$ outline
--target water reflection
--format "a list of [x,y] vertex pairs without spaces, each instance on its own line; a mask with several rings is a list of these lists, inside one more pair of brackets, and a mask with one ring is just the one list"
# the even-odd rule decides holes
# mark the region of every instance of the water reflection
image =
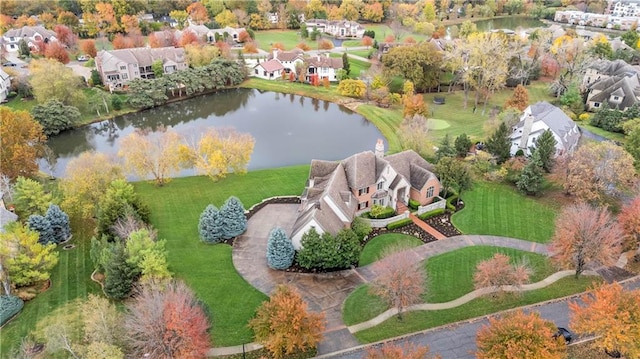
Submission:
[[[312,99],[307,101],[301,96],[245,89],[237,89],[198,97],[188,100],[106,121],[63,133],[50,139],[48,143],[58,158],[52,172],[57,176],[62,176],[68,161],[85,151],[92,150],[112,154],[117,153],[120,140],[140,127],[155,130],[161,125],[173,128],[183,135],[198,133],[208,126],[224,127],[233,126],[239,131],[252,133],[256,140],[255,149],[248,168],[255,169],[307,163],[312,159],[340,159],[364,150],[372,150],[377,138],[382,138],[380,132],[364,118],[348,109],[326,101],[320,106],[320,100]],[[41,169],[47,169],[46,160],[41,160]],[[191,175],[191,171],[183,171],[180,175]],[[281,101],[288,97],[290,101]]]

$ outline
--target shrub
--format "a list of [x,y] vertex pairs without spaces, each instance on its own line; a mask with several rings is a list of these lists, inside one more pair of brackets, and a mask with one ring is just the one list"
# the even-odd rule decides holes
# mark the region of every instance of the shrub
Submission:
[[418,217],[422,220],[423,220],[440,215],[444,214],[445,213],[445,209],[443,208],[438,208],[433,210],[432,210],[419,215]]
[[302,248],[297,254],[297,260],[299,265],[304,268],[309,269],[330,270],[347,268],[358,261],[361,252],[361,248],[357,234],[352,229],[343,229],[334,237],[328,233],[318,234],[316,230],[313,228],[303,235],[301,242]]
[[420,203],[418,201],[411,199],[409,201],[409,207],[414,210],[417,210],[420,205]]
[[269,267],[274,269],[281,270],[289,268],[293,263],[295,254],[295,250],[291,241],[287,236],[283,229],[279,227],[275,227],[270,233],[267,245],[267,252],[266,254]]
[[407,225],[413,222],[412,221],[412,220],[408,218],[404,219],[389,223],[386,227],[389,230],[391,230],[399,228]]
[[372,229],[370,223],[366,220],[360,217],[355,217],[351,224],[351,228],[356,234],[359,238],[361,240],[363,239],[371,233]]
[[122,109],[123,101],[121,97],[117,96],[113,96],[111,100],[111,104],[113,108],[113,109],[117,111]]
[[20,298],[13,296],[6,295],[2,295],[0,298],[0,326],[1,326],[16,314],[23,308],[24,302]]
[[217,243],[221,242],[223,238],[222,227],[222,219],[219,211],[214,205],[210,204],[206,208],[200,216],[198,228],[200,237],[204,242],[211,243]]
[[223,230],[223,239],[229,239],[238,236],[246,231],[247,225],[247,220],[244,207],[240,200],[234,196],[230,196],[225,202],[221,208],[219,214],[223,223],[222,232]]
[[389,207],[384,207],[380,205],[373,205],[369,213],[370,218],[377,219],[383,219],[391,217],[395,214],[395,210],[393,208]]

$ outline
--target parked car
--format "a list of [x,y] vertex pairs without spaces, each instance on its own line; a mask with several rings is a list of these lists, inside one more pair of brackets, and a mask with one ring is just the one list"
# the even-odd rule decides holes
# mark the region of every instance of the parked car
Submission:
[[572,333],[568,330],[567,329],[562,327],[558,327],[556,333],[555,332],[553,336],[554,340],[556,338],[562,337],[563,339],[564,337],[565,343],[569,344],[572,340]]
[[3,65],[1,66],[6,67],[17,67],[17,64],[13,62],[5,62],[1,64]]
[[77,57],[77,60],[82,62],[87,61],[92,57],[88,55],[81,55]]

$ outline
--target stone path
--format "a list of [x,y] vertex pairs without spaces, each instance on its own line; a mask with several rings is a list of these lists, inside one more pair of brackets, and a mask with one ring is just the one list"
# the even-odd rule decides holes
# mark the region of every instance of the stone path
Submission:
[[415,224],[422,229],[431,235],[437,240],[441,240],[446,238],[447,237],[432,227],[412,213],[410,213],[409,217],[413,222]]

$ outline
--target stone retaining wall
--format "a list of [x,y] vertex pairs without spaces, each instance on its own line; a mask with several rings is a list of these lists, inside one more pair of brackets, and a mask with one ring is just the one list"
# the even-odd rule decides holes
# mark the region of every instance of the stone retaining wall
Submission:
[[441,199],[437,202],[434,202],[425,206],[419,206],[418,208],[417,215],[420,215],[433,210],[440,208],[446,208],[446,200],[438,196],[437,198]]
[[402,214],[393,217],[382,219],[373,219],[363,218],[369,222],[372,228],[380,228],[385,227],[390,223],[398,221],[404,219],[409,218],[409,211],[407,211]]
[[249,208],[248,210],[244,210],[248,221],[255,213],[264,207],[269,204],[282,203],[290,203],[297,204],[301,203],[300,196],[276,196],[265,199]]

